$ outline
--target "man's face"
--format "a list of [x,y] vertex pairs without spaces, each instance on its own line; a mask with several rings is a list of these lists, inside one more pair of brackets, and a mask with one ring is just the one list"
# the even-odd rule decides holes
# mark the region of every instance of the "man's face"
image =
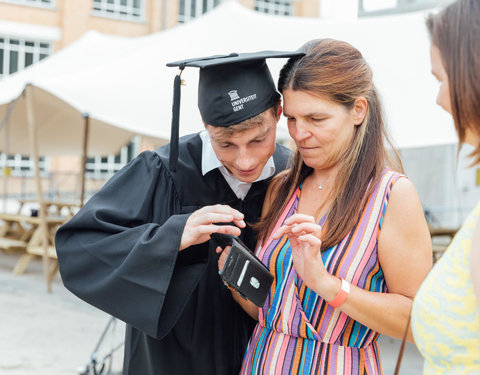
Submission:
[[268,159],[273,155],[275,148],[276,127],[278,120],[273,114],[271,110],[267,110],[264,114],[262,124],[247,130],[235,133],[228,137],[222,132],[222,128],[206,125],[206,128],[210,135],[212,146],[217,157],[224,166],[240,181],[250,183],[255,181],[260,175]]

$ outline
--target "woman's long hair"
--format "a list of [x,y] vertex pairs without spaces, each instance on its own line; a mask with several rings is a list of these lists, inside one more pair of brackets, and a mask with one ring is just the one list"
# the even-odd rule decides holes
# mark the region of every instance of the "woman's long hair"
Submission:
[[[383,170],[387,165],[403,172],[399,157],[392,147],[394,158],[390,157],[385,147],[385,140],[391,145],[385,129],[383,113],[379,97],[372,81],[372,73],[360,52],[348,43],[330,39],[310,41],[300,49],[307,53],[302,58],[291,58],[281,70],[278,84],[280,93],[286,89],[305,92],[344,106],[348,109],[352,109],[357,98],[364,97],[368,103],[367,114],[362,124],[355,127],[355,133],[350,145],[343,152],[340,158],[340,168],[334,182],[332,194],[333,200],[329,209],[328,218],[322,234],[322,249],[326,249],[339,243],[354,228],[368,197],[374,188]],[[269,235],[292,194],[299,185],[313,170],[304,163],[301,153],[296,150],[289,170],[273,183],[272,193],[276,198],[257,227],[263,240]]]
[[[459,0],[448,6],[438,14],[429,16],[426,23],[431,37],[432,44],[438,48],[448,77],[452,114],[460,143],[465,142],[465,132],[467,127],[480,137],[480,0]],[[478,144],[470,155],[473,159],[473,165],[480,163],[480,144]]]

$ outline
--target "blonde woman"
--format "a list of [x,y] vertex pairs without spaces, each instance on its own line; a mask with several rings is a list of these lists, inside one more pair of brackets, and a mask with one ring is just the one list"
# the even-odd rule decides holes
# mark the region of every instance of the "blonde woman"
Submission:
[[[480,374],[480,338],[479,315],[480,293],[480,227],[479,222],[480,202],[467,219],[446,251],[422,285],[415,299],[412,312],[412,325],[415,341],[425,359],[424,374],[440,375],[444,374],[467,375]],[[439,82],[439,89],[437,103],[452,115],[460,144],[467,143],[476,148],[471,152],[472,165],[480,164],[480,0],[460,0],[450,5],[437,15],[431,15],[426,22],[431,38],[431,55],[432,73]]]

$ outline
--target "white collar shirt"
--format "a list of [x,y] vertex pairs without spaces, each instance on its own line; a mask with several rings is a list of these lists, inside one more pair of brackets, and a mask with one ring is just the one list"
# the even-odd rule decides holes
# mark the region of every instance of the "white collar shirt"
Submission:
[[[252,183],[243,182],[238,179],[231,173],[228,170],[218,159],[213,149],[208,131],[204,130],[200,134],[202,142],[202,174],[205,175],[209,172],[217,168],[219,169],[228,184],[237,197],[243,200],[247,194],[252,184]],[[273,156],[271,156],[265,165],[259,177],[255,181],[255,182],[264,180],[274,175],[275,171],[275,165],[273,160]]]

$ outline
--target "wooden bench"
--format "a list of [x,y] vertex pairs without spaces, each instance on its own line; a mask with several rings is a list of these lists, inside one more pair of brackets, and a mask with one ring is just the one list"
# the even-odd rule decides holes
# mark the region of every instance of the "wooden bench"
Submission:
[[[431,234],[432,243],[433,259],[434,263],[441,257],[448,246],[452,240],[459,228],[455,228],[435,227],[429,226],[430,236]],[[437,241],[442,239],[444,240],[440,243]]]
[[[47,210],[48,214],[53,215],[58,215],[56,216],[62,215],[63,212],[66,212],[69,217],[72,217],[80,207],[79,203],[63,201],[49,200],[45,200],[44,202],[46,210]],[[33,205],[34,207],[38,207],[38,200],[26,199],[18,199],[19,207],[17,213],[21,214],[22,210],[25,205]]]
[[[39,256],[43,256],[44,252],[44,250],[43,246],[38,245],[36,246],[28,246],[27,249],[28,254]],[[56,249],[53,245],[49,245],[47,248],[47,254],[50,258],[55,259],[57,259]]]
[[[13,250],[21,250],[22,254],[14,268],[12,273],[18,275],[23,273],[31,260],[35,257],[44,257],[44,247],[42,241],[44,235],[42,228],[42,221],[40,217],[0,213],[0,219],[5,224],[0,231],[0,249]],[[48,216],[45,223],[48,233],[48,240],[46,256],[46,275],[49,285],[55,274],[58,269],[58,265],[54,242],[55,233],[59,225],[63,224],[69,218],[58,216]]]
[[27,242],[22,240],[18,240],[9,238],[2,237],[1,239],[0,237],[0,249],[6,250],[9,251],[21,249],[25,250],[27,246]]
[[[13,272],[15,275],[19,275],[23,273],[31,260],[36,256],[43,257],[44,253],[44,246],[39,245],[26,246],[26,252],[24,253],[16,264]],[[50,268],[47,276],[49,283],[53,278],[58,268],[58,263],[56,251],[55,247],[52,245],[47,246],[47,253],[48,257],[52,260]]]

